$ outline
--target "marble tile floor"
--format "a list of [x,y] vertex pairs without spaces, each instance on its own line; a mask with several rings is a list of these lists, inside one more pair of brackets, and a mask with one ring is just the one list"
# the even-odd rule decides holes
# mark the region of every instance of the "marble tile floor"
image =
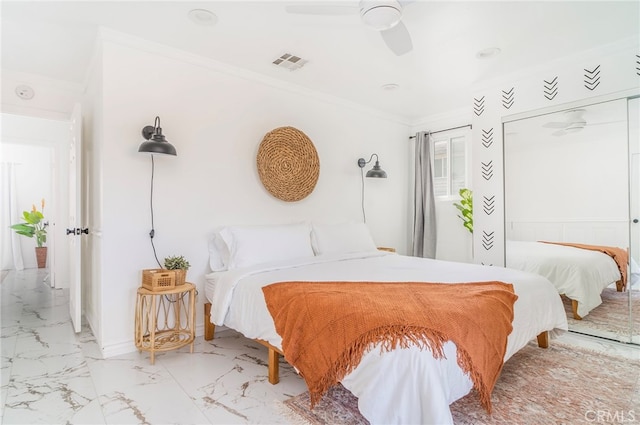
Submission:
[[231,330],[218,333],[212,344],[197,337],[193,355],[188,347],[156,355],[155,365],[150,365],[149,354],[135,352],[103,360],[91,331],[86,325],[78,335],[73,332],[69,317],[67,291],[51,289],[43,280],[45,272],[33,269],[8,273],[0,286],[1,314],[1,384],[0,405],[3,424],[236,424],[257,423],[271,424],[292,423],[282,401],[307,390],[303,381],[284,361],[280,367],[280,384],[273,386],[267,380],[266,349]]
[[[293,422],[281,402],[306,390],[303,380],[283,361],[280,366],[281,382],[275,386],[267,383],[266,349],[231,330],[217,333],[213,343],[197,338],[193,355],[186,346],[179,350],[157,354],[155,365],[150,365],[148,353],[135,352],[103,360],[91,331],[86,325],[78,335],[73,332],[69,317],[67,291],[51,289],[44,280],[47,271],[31,269],[20,272],[10,272],[0,283],[0,332],[1,370],[0,404],[2,424],[243,424],[252,423],[279,424]],[[567,333],[558,338],[563,342],[640,360],[640,348],[575,334]]]

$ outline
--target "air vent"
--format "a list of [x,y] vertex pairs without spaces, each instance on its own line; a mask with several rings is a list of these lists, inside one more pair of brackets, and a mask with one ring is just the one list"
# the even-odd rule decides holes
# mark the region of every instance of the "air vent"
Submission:
[[289,70],[290,71],[294,71],[299,69],[307,63],[308,61],[297,56],[285,53],[271,63],[275,65]]

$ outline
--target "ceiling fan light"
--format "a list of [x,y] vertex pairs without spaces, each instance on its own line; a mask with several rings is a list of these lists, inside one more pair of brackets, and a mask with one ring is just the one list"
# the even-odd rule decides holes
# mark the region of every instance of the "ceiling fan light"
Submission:
[[366,25],[373,29],[380,31],[392,28],[400,22],[402,15],[402,11],[400,5],[395,1],[389,1],[385,2],[361,2],[361,18]]

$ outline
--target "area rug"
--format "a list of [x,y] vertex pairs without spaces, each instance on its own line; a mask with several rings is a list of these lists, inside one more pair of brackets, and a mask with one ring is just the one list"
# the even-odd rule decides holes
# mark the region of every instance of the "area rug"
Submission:
[[569,324],[569,328],[574,331],[589,334],[594,330],[600,335],[605,337],[628,342],[631,336],[640,336],[640,291],[630,291],[632,310],[635,314],[633,316],[633,326],[630,330],[629,323],[629,301],[627,292],[618,292],[614,289],[610,288],[605,288],[601,294],[602,300],[602,304],[594,309],[581,320],[575,320],[572,313],[571,302],[567,297],[562,297]]
[[[569,424],[592,423],[598,417],[618,418],[618,423],[628,423],[631,419],[640,420],[640,361],[625,359],[571,346],[561,345],[553,342],[549,349],[542,349],[532,342],[512,357],[505,365],[492,395],[493,412],[490,416],[481,407],[477,393],[474,391],[451,405],[455,424],[466,425],[496,424],[505,425]],[[285,405],[306,422],[312,425],[369,424],[360,414],[357,407],[357,398],[339,384],[329,392],[313,410],[309,410],[310,402],[308,391],[285,401]]]

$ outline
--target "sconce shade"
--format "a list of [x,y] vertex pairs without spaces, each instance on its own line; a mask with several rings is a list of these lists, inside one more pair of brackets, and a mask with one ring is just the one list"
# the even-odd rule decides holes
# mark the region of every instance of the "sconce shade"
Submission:
[[359,158],[357,163],[360,168],[364,168],[366,164],[370,163],[373,159],[375,155],[376,161],[374,167],[366,173],[366,177],[371,178],[387,178],[387,174],[380,166],[378,158],[378,155],[374,153],[367,162],[364,158]]
[[366,173],[366,177],[371,178],[387,178],[387,173],[383,170],[381,168],[378,161],[377,160],[373,168]]
[[156,117],[155,126],[145,126],[142,130],[142,135],[147,140],[140,145],[138,152],[156,154],[161,154],[177,156],[176,148],[164,138],[166,137],[162,133],[162,129],[160,126],[160,121],[159,117]]

